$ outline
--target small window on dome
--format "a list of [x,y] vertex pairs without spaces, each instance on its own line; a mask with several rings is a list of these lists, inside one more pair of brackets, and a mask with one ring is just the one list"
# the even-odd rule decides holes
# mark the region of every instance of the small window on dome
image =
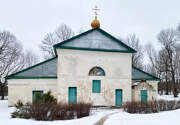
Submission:
[[89,76],[105,76],[105,73],[103,69],[99,67],[96,67],[92,68],[89,72]]

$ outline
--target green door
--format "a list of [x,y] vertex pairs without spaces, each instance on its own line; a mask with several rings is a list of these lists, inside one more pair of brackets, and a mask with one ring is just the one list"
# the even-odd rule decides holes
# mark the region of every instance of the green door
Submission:
[[116,96],[115,99],[116,97],[116,106],[122,106],[122,89],[116,89],[116,94],[115,92]]
[[141,102],[146,103],[147,101],[147,90],[141,90]]
[[93,84],[92,91],[94,93],[100,93],[101,91],[101,80],[93,80]]
[[77,103],[77,88],[75,87],[69,87],[69,93],[68,91],[69,95],[68,94],[69,98],[68,96],[69,99],[68,98],[69,103],[69,104],[76,103]]
[[32,95],[33,93],[32,98],[33,96],[33,100],[34,102],[37,98],[37,94],[38,95],[42,96],[43,95],[43,91],[39,90],[37,91],[33,91]]

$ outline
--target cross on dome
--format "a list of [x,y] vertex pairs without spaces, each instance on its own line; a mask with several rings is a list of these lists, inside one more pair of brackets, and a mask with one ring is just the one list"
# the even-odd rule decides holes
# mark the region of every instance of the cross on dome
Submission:
[[98,19],[97,20],[98,11],[101,10],[97,8],[99,7],[95,6],[93,9],[95,14],[95,18],[91,23],[91,27],[93,28],[100,27],[100,23]]

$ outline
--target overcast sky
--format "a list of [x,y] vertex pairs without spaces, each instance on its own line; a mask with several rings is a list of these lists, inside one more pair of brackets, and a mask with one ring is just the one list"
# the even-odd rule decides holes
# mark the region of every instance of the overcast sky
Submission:
[[22,42],[26,49],[31,49],[38,53],[38,46],[46,34],[55,30],[60,24],[64,23],[68,25],[77,33],[82,27],[85,31],[91,29],[90,23],[94,18],[94,14],[92,9],[96,4],[100,10],[98,18],[101,24],[101,28],[115,36],[121,36],[122,38],[131,33],[136,33],[140,40],[142,44],[149,42],[157,43],[156,37],[160,30],[165,28],[177,26],[180,21],[180,0],[0,0],[0,30],[8,30],[14,34]]

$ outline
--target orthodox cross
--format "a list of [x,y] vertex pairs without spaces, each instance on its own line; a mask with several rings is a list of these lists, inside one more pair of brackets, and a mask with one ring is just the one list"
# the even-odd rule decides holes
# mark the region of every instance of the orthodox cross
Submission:
[[99,10],[96,4],[94,8],[93,9],[96,17],[98,14],[98,12],[100,9]]

